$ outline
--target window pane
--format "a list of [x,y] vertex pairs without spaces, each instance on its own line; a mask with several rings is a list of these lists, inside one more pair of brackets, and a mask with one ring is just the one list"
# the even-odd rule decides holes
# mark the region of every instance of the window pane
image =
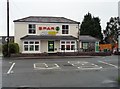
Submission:
[[39,44],[39,41],[35,41],[35,44]]
[[65,44],[65,41],[61,41],[61,44]]
[[39,51],[39,45],[35,45],[35,51]]
[[83,43],[83,49],[88,49],[88,43]]
[[67,29],[65,33],[68,34],[68,30]]
[[61,45],[61,50],[65,50],[65,45]]
[[70,44],[70,41],[67,41],[66,44]]
[[29,28],[35,28],[35,24],[29,24]]
[[71,41],[71,44],[75,44],[75,41]]
[[66,45],[66,50],[70,50],[70,45]]
[[33,28],[32,33],[35,34],[35,30]]
[[29,28],[32,28],[32,24],[29,24]]
[[35,24],[32,24],[32,28],[35,28]]
[[65,25],[62,25],[62,29],[65,29]]
[[34,45],[30,45],[30,51],[34,51]]
[[24,44],[28,44],[28,41],[25,41]]
[[70,26],[66,25],[66,29],[69,29],[69,27]]
[[65,34],[65,30],[62,30],[62,34]]
[[71,50],[75,50],[75,45],[71,45]]
[[33,30],[29,29],[29,33],[32,33],[32,31]]
[[28,45],[24,45],[24,51],[28,51]]
[[34,44],[34,41],[31,41],[28,43],[33,44]]

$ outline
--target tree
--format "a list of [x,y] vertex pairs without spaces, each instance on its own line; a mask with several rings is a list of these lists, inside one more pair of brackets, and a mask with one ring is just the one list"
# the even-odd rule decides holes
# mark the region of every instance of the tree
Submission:
[[93,16],[89,13],[85,15],[81,25],[80,31],[80,35],[89,35],[97,38],[101,40],[103,39],[103,36],[101,30],[100,20],[99,17],[91,17]]
[[120,29],[120,22],[119,17],[111,17],[109,21],[108,23],[107,21],[107,24],[106,29],[102,32],[104,32],[104,39],[105,43],[109,43],[113,45],[118,42],[118,29]]

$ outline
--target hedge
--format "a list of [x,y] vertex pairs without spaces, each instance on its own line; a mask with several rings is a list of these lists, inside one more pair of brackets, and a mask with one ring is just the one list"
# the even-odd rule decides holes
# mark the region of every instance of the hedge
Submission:
[[[17,43],[9,43],[8,47],[9,45],[9,54],[12,55],[10,54],[15,54],[19,53],[19,47]],[[7,55],[7,44],[4,44],[2,48],[3,56],[6,57]]]

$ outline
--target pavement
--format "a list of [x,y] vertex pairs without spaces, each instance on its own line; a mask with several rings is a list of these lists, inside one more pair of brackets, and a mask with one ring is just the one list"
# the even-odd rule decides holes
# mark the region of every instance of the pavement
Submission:
[[3,57],[2,64],[2,78],[3,78],[2,82],[2,86],[5,87],[48,87],[116,87],[117,85],[116,78],[117,80],[118,74],[118,68],[119,70],[118,61],[118,56],[113,55],[111,56],[87,56],[73,57],[73,56],[58,58],[59,57],[49,58],[35,58],[37,57],[31,58],[14,58],[4,59]]
[[[36,56],[28,57],[30,56],[26,56],[24,57],[10,57],[10,59],[56,59],[69,58],[90,58],[99,57],[97,56]],[[8,59],[7,57],[6,59]]]

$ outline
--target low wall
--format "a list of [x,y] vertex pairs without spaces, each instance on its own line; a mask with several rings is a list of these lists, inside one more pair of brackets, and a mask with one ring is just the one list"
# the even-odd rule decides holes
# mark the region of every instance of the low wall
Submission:
[[109,56],[113,53],[109,52],[98,52],[100,53],[92,52],[70,52],[62,53],[64,52],[60,52],[56,53],[53,53],[55,54],[51,53],[47,54],[49,53],[43,53],[29,54],[12,54],[11,57],[33,57],[46,56]]

